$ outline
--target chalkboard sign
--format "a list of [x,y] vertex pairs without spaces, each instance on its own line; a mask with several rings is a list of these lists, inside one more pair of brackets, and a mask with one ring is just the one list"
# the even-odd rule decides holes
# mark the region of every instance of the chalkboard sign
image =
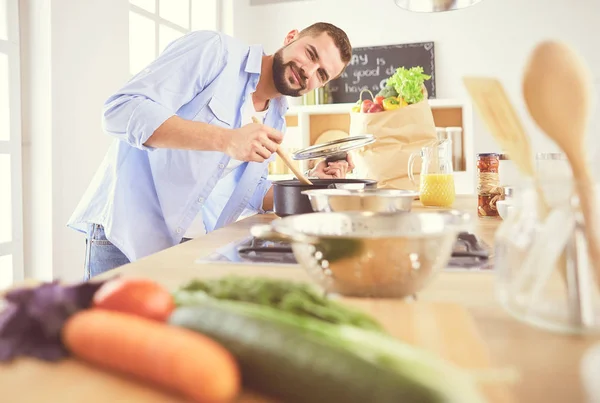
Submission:
[[403,44],[384,46],[355,48],[350,62],[342,75],[329,83],[329,89],[333,103],[355,103],[359,98],[360,92],[365,88],[371,90],[374,95],[385,86],[387,78],[393,75],[396,69],[400,67],[410,68],[421,65],[425,74],[431,75],[431,79],[424,81],[430,99],[435,98],[436,94],[435,78],[434,42],[424,42],[422,43]]

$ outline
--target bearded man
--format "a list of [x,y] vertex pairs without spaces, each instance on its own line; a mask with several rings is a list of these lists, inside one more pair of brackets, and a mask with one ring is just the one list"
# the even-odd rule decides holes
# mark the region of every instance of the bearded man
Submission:
[[[272,55],[266,55],[260,45],[249,46],[220,32],[208,31],[193,32],[171,43],[159,57],[136,75],[106,101],[103,111],[103,131],[116,138],[67,225],[86,234],[86,251],[84,280],[232,223],[245,213],[264,213],[273,209],[272,183],[267,179],[268,165],[274,158],[285,131],[286,96],[298,97],[326,84],[341,75],[351,58],[352,49],[346,34],[336,26],[326,23],[316,23],[300,31],[293,30],[284,38],[284,46]],[[342,178],[354,167],[351,159],[327,164],[322,160],[310,173],[311,178]]]

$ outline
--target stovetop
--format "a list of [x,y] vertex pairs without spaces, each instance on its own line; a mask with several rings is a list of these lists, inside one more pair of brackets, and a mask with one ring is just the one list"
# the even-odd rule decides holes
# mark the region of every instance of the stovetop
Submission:
[[[196,263],[211,263],[218,262],[222,263],[241,264],[258,263],[262,265],[271,265],[297,267],[298,265],[289,242],[264,240],[250,236],[238,241],[228,244],[205,257],[198,259]],[[447,269],[456,270],[464,269],[469,270],[487,270],[492,268],[491,256],[492,252],[491,248],[474,234],[466,233],[461,233],[458,237]]]

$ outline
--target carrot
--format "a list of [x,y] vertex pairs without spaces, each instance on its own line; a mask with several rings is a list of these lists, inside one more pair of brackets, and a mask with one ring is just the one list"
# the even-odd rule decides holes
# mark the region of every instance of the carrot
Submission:
[[199,402],[214,403],[231,401],[238,393],[241,387],[240,371],[234,358],[226,349],[215,341],[194,331],[121,312],[91,308],[77,313],[69,318],[62,329],[62,340],[68,350],[75,356],[83,360],[108,369],[118,371],[181,393]]

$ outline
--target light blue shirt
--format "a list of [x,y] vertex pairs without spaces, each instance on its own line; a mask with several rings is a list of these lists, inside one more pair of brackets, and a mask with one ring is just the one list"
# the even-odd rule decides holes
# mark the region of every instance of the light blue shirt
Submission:
[[[116,137],[94,177],[67,225],[84,233],[91,223],[103,225],[107,239],[120,249],[131,262],[179,243],[197,214],[202,211],[207,233],[237,220],[242,213],[263,213],[262,200],[272,184],[267,180],[268,164],[275,156],[262,163],[243,163],[227,176],[220,178],[231,157],[221,152],[156,149],[143,145],[164,121],[174,115],[227,128],[238,128],[241,124],[241,110],[244,100],[254,92],[260,76],[263,48],[257,45],[249,46],[221,33],[210,31],[197,31],[184,36],[167,47],[159,57],[106,101],[103,111],[103,126],[106,133]],[[264,124],[285,132],[285,114],[288,108],[285,98],[271,99]]]

